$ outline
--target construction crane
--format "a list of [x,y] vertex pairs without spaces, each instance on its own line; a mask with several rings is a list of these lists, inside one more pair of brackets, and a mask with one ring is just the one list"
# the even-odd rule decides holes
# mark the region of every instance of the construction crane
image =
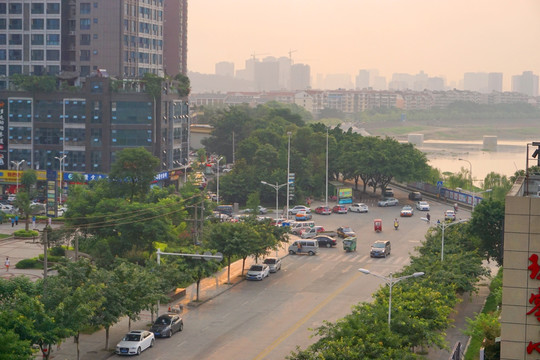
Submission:
[[291,65],[293,64],[292,55],[292,53],[299,51],[297,50],[289,50],[289,52],[288,52]]
[[258,56],[270,55],[267,53],[255,53],[251,54],[251,55],[254,61],[258,59],[255,58]]

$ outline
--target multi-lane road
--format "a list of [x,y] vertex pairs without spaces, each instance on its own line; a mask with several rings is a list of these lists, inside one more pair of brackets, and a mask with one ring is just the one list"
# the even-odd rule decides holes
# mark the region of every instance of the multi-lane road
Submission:
[[[293,255],[284,257],[282,270],[259,282],[244,281],[227,292],[184,315],[184,330],[169,339],[157,339],[155,347],[144,352],[140,359],[168,359],[172,358],[193,359],[283,359],[299,346],[303,349],[315,341],[312,329],[321,325],[325,320],[333,322],[349,313],[352,306],[358,303],[371,301],[371,294],[384,283],[381,279],[358,272],[358,268],[366,268],[375,273],[386,275],[399,270],[409,262],[409,257],[421,243],[429,226],[422,218],[427,214],[416,210],[414,216],[409,218],[398,218],[401,206],[414,203],[406,199],[406,194],[397,192],[400,206],[384,208],[371,207],[368,214],[349,213],[340,215],[335,213],[329,216],[313,215],[314,223],[333,230],[340,226],[351,226],[357,233],[358,243],[357,252],[344,253],[341,239],[336,248],[321,248],[317,256]],[[369,256],[370,244],[379,239],[391,240],[392,250],[390,257],[374,259]],[[444,211],[451,207],[430,201],[432,222],[443,219]],[[383,219],[383,232],[374,233],[373,222],[375,218]],[[393,230],[393,220],[397,217],[400,221],[399,231]],[[459,216],[466,219],[470,215],[460,209]]]

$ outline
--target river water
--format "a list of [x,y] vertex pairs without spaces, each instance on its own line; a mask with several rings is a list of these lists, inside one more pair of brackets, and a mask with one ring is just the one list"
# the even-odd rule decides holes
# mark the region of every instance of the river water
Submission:
[[[426,154],[430,166],[437,168],[442,172],[450,172],[457,173],[463,168],[470,172],[472,167],[472,176],[476,186],[480,186],[485,177],[488,173],[493,172],[510,177],[518,170],[523,170],[526,168],[527,148],[527,141],[498,141],[496,149],[489,151],[483,149],[483,141],[456,141],[434,140],[427,140],[417,148]],[[529,166],[536,165],[536,159],[529,160]],[[531,153],[536,149],[531,146],[529,150]],[[460,158],[468,161],[458,160]]]

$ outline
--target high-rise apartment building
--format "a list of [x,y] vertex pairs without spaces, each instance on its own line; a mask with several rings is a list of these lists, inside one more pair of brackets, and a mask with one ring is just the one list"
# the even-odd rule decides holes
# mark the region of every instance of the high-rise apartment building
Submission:
[[188,7],[187,0],[166,0],[164,3],[164,22],[163,26],[164,42],[163,57],[164,55],[164,69],[166,74],[174,77],[178,74],[187,74],[187,21]]
[[33,74],[37,75],[48,74],[54,75],[61,71],[61,51],[62,29],[61,0],[36,1],[24,0],[2,0],[0,4],[0,88],[5,88],[7,84],[7,78],[15,74]]
[[517,92],[531,96],[535,97],[538,96],[539,83],[539,79],[538,75],[533,74],[532,71],[525,71],[520,75],[516,75],[512,77],[512,91]]
[[488,92],[490,93],[495,91],[496,92],[502,92],[503,84],[503,73],[496,73],[492,72],[488,74]]
[[294,64],[291,68],[291,90],[305,90],[311,88],[310,73],[310,66],[303,64]]
[[5,88],[10,75],[17,74],[38,75],[47,74],[54,75],[62,71],[72,78],[85,77],[99,69],[106,69],[109,75],[120,78],[138,78],[149,72],[161,76],[166,72],[170,75],[187,72],[187,0],[91,0],[2,0],[0,6],[0,88]]
[[235,66],[233,62],[229,62],[221,61],[223,62],[216,63],[215,66],[215,74],[221,76],[230,77],[234,77],[235,73]]

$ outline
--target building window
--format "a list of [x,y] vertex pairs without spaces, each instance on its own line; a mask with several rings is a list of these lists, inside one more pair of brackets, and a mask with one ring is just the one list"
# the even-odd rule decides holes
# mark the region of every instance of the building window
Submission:
[[43,45],[44,43],[44,35],[42,34],[32,34],[31,37],[31,44],[34,45]]
[[80,14],[90,14],[91,12],[91,7],[90,3],[81,3],[80,6]]
[[22,14],[22,3],[18,2],[20,3],[10,3],[9,6],[9,13],[12,14]]
[[100,151],[92,151],[91,154],[91,158],[92,168],[88,170],[90,171],[102,171],[102,152]]
[[20,34],[11,34],[10,37],[9,44],[12,45],[22,45],[22,35]]
[[151,130],[137,129],[113,129],[111,132],[111,146],[147,146],[151,143],[152,139],[152,135]]
[[101,101],[94,101],[94,106],[92,111],[91,122],[95,124],[98,123],[98,124],[102,122],[102,115],[103,117]]
[[90,66],[81,66],[80,69],[80,75],[84,77],[88,76],[90,73]]
[[153,104],[148,102],[122,101],[112,102],[112,113],[111,124],[142,124],[150,125],[152,122],[152,118]]
[[60,45],[60,35],[58,34],[48,34],[47,37],[47,45]]
[[98,3],[96,2],[94,2],[93,5],[94,8],[98,8]]
[[81,34],[80,39],[80,45],[90,45],[91,43],[91,38],[90,34]]
[[31,29],[34,30],[43,30],[44,28],[44,19],[39,19],[35,18],[37,19],[32,19],[31,24]]
[[44,60],[44,51],[42,50],[32,50],[31,53],[31,60],[39,61]]
[[9,75],[20,74],[22,74],[22,66],[20,65],[9,65]]
[[6,60],[6,50],[4,49],[0,49],[0,60]]
[[0,30],[5,30],[6,28],[6,19],[4,18],[0,18]]
[[50,3],[48,4],[47,5],[47,14],[60,14],[60,3]]
[[88,50],[80,50],[80,60],[83,61],[89,61],[90,59],[90,51]]
[[98,34],[94,33],[96,34],[93,34],[93,39],[98,39]]
[[32,65],[33,69],[32,74],[38,76],[40,76],[44,74],[45,67],[41,65]]
[[102,129],[100,128],[92,128],[91,131],[91,146],[94,147],[101,147],[102,145]]
[[80,146],[84,146],[85,144],[85,129],[73,128],[66,128],[65,131],[65,144],[67,145]]
[[59,30],[60,28],[60,19],[47,19],[47,29],[50,30]]
[[91,20],[88,18],[81,18],[80,21],[80,30],[90,30],[91,26]]
[[44,14],[44,4],[42,3],[32,3],[31,6],[31,13],[34,14]]
[[50,75],[55,75],[59,73],[60,71],[60,66],[56,65],[51,65],[47,66],[48,69],[47,74]]
[[12,30],[22,30],[22,19],[9,19],[9,29]]
[[93,18],[93,22],[94,24],[98,24],[98,18]]
[[0,65],[0,76],[4,76],[7,75],[6,70],[6,65]]
[[48,61],[59,61],[60,59],[60,51],[58,50],[46,50],[47,60]]
[[7,10],[7,4],[5,3],[0,3],[0,14],[6,14]]
[[22,60],[22,50],[18,50],[12,49],[14,50],[9,50],[9,60],[18,61]]

